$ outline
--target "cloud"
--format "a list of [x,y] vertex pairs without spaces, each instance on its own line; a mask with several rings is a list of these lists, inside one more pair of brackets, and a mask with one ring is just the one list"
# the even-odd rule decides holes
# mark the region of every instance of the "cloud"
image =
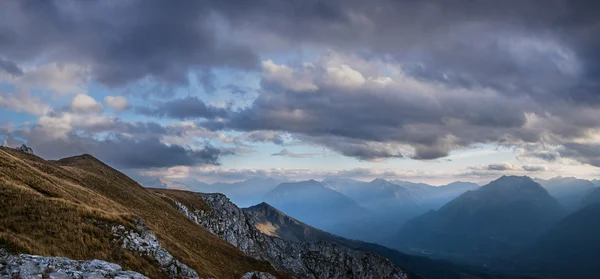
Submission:
[[530,172],[535,172],[546,171],[549,169],[545,166],[539,166],[525,165],[521,167],[523,168],[523,170]]
[[561,157],[574,159],[585,164],[589,164],[593,166],[600,167],[600,144],[590,143],[577,143],[573,142],[563,144],[559,151]]
[[[101,122],[67,113],[63,113],[60,117],[54,117],[44,116],[39,120],[37,125],[30,129],[0,133],[7,137],[16,136],[34,149],[37,155],[47,159],[55,159],[88,153],[113,166],[122,169],[157,168],[180,166],[215,165],[220,165],[220,157],[234,154],[231,149],[213,147],[213,146],[205,142],[200,145],[190,146],[163,142],[160,138],[171,133],[168,129],[151,123],[146,125],[125,123],[114,120]],[[96,129],[97,133],[89,133]],[[107,133],[108,131],[108,136],[100,136]],[[133,133],[128,136],[126,132]]]
[[105,100],[106,105],[114,109],[119,112],[121,112],[127,110],[130,106],[130,105],[128,101],[125,97],[119,96],[106,96],[104,100]]
[[69,107],[74,111],[80,113],[101,113],[103,110],[103,106],[99,103],[92,97],[88,95],[80,94],[74,97]]
[[313,82],[310,77],[285,65],[277,65],[272,60],[262,61],[262,68],[263,82],[278,86],[282,89],[286,90],[287,89],[299,92],[306,92],[315,91],[319,88]]
[[[174,84],[188,84],[187,71],[214,66],[228,66],[248,69],[258,65],[257,55],[249,48],[227,39],[227,36],[219,36],[211,14],[210,1],[186,1],[175,4],[167,4],[161,1],[130,1],[119,3],[88,2],[70,3],[59,1],[19,1],[2,4],[2,10],[12,15],[4,18],[0,21],[0,33],[7,37],[0,48],[0,52],[19,63],[30,62],[42,58],[47,61],[84,64],[88,66],[93,79],[108,86],[121,86],[147,77],[159,83]],[[136,13],[134,18],[129,16]]]
[[[531,131],[526,138],[522,134],[527,120],[525,112],[536,107],[531,103],[520,98],[505,98],[494,90],[483,88],[475,90],[459,89],[436,83],[423,81],[404,73],[402,65],[386,63],[380,59],[366,60],[360,57],[333,53],[318,59],[309,67],[300,66],[304,76],[308,76],[319,88],[310,95],[303,91],[295,91],[289,88],[267,86],[250,107],[224,114],[223,120],[200,122],[206,127],[212,129],[231,129],[241,131],[270,130],[288,132],[303,140],[322,145],[347,156],[355,157],[361,160],[374,160],[396,157],[409,157],[428,160],[447,156],[451,150],[467,147],[472,144],[505,140],[508,134],[517,140],[534,141],[539,140],[539,132]],[[322,74],[332,68],[356,71],[366,80],[359,83],[348,84],[348,79],[334,79]]]
[[290,151],[286,149],[282,149],[282,150],[276,153],[271,154],[271,156],[281,156],[295,158],[307,158],[312,157],[316,154],[308,153],[295,153]]
[[534,172],[543,172],[548,170],[548,166],[538,165],[523,165],[521,166],[509,163],[504,162],[502,163],[490,164],[485,166],[475,167],[468,168],[474,171],[470,173],[474,175],[487,176],[494,175],[501,172],[513,173]]
[[279,145],[283,145],[285,142],[285,136],[280,132],[260,130],[248,132],[234,138],[234,141],[238,143],[243,144],[246,142],[253,143],[265,143],[270,142]]
[[22,70],[18,65],[11,61],[0,59],[0,70],[4,71],[13,76],[19,76],[23,75],[23,71]]
[[23,112],[28,113],[34,115],[42,115],[50,110],[50,105],[42,101],[42,99],[29,93],[29,91],[24,90],[20,90],[16,92],[4,92],[0,91],[0,108],[2,108],[18,112]]
[[175,99],[166,102],[162,102],[154,107],[136,107],[135,111],[140,114],[148,116],[159,117],[165,117],[179,119],[181,120],[201,118],[212,119],[225,116],[228,112],[227,108],[221,108],[207,104],[203,101],[196,97],[188,97],[180,99]]
[[500,163],[498,164],[491,164],[487,166],[487,170],[496,171],[503,171],[516,170],[520,170],[520,168],[511,164],[507,163]]

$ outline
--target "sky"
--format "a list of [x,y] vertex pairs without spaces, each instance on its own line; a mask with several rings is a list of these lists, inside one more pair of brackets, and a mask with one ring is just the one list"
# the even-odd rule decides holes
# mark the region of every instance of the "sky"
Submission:
[[0,2],[0,142],[13,148],[25,143],[44,159],[55,159],[87,153],[140,180],[161,177],[209,182],[242,180],[258,176],[297,180],[341,177],[368,180],[376,178],[397,179],[431,183],[438,185],[457,180],[483,182],[508,174],[547,178],[560,175],[592,179],[600,177],[600,26],[600,1],[538,0],[475,1],[467,0],[329,0],[300,0],[96,1],[58,1],[12,0]]

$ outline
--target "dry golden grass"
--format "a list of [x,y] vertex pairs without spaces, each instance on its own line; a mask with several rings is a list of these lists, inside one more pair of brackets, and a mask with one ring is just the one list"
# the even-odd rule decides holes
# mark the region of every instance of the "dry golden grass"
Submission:
[[[221,240],[187,219],[165,200],[165,195],[152,193],[126,176],[88,155],[84,155],[52,162],[7,148],[0,148],[0,247],[14,251],[53,256],[64,256],[76,259],[102,259],[120,264],[125,268],[143,273],[153,278],[163,278],[164,274],[154,267],[152,260],[143,258],[122,249],[112,241],[111,227],[117,223],[132,227],[132,220],[137,217],[143,218],[147,226],[156,233],[162,245],[177,258],[196,270],[201,277],[237,278],[249,271],[264,271],[285,277],[274,270],[269,263],[252,259],[228,243]],[[208,209],[198,198],[192,199],[189,192],[177,191],[175,195],[193,208]]]

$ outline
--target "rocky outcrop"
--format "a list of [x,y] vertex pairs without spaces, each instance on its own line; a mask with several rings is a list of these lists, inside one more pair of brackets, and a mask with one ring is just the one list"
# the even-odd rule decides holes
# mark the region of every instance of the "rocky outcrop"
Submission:
[[186,278],[195,279],[199,277],[196,271],[174,258],[172,254],[162,247],[155,234],[144,225],[143,220],[137,218],[136,223],[136,230],[127,230],[124,226],[119,225],[112,228],[116,241],[118,241],[122,244],[122,248],[139,253],[141,255],[152,258],[157,262],[160,269],[170,275],[171,278]]
[[34,154],[33,149],[24,144],[22,145],[18,148],[16,149],[24,153],[29,154]]
[[10,255],[0,248],[0,279],[25,278],[25,279],[34,278],[65,279],[82,279],[86,278],[95,279],[109,278],[114,279],[147,279],[149,278],[133,271],[124,271],[119,265],[99,260],[83,261],[72,260],[67,258],[57,257],[46,257],[23,254],[16,256]]
[[234,245],[248,255],[257,259],[269,261],[278,269],[284,271],[297,278],[362,278],[366,279],[385,278],[395,278],[399,279],[408,278],[406,273],[386,259],[376,255],[352,250],[339,245],[324,242],[312,243],[298,243],[286,241],[276,237],[265,235],[256,228],[258,221],[250,212],[245,212],[238,208],[225,196],[221,194],[198,194],[210,207],[211,211],[197,210],[191,210],[181,203],[174,201],[175,206],[190,219],[203,227],[212,233]]

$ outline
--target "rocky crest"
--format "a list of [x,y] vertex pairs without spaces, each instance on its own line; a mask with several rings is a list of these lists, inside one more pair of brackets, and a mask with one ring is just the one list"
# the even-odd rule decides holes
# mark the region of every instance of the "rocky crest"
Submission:
[[24,144],[22,145],[20,146],[22,147],[16,148],[16,149],[24,153],[29,154],[34,154],[33,149]]
[[259,222],[251,212],[244,212],[236,206],[225,196],[221,194],[197,194],[201,199],[205,201],[212,210],[208,211],[200,210],[191,210],[181,203],[174,201],[176,207],[191,220],[200,225],[212,233],[232,244],[251,257],[271,262],[276,268],[286,272],[297,278],[373,278],[394,278],[401,279],[408,278],[404,272],[385,258],[372,254],[352,250],[339,245],[324,242],[312,243],[297,243],[283,240],[279,238],[265,235],[255,227]]
[[169,274],[171,278],[186,278],[195,279],[199,277],[196,271],[174,258],[172,254],[162,247],[155,234],[145,226],[143,220],[137,218],[136,223],[136,230],[126,230],[125,226],[119,225],[112,228],[116,240],[122,243],[122,248],[132,251],[137,252],[141,255],[149,257],[155,260],[158,264],[160,269]]
[[133,271],[123,271],[120,265],[99,260],[83,261],[78,261],[60,257],[46,257],[23,254],[16,256],[10,255],[0,248],[0,279],[19,278],[38,278],[61,279],[67,279],[71,278],[76,279],[90,278],[99,279],[103,278],[120,279],[147,279],[149,278]]

